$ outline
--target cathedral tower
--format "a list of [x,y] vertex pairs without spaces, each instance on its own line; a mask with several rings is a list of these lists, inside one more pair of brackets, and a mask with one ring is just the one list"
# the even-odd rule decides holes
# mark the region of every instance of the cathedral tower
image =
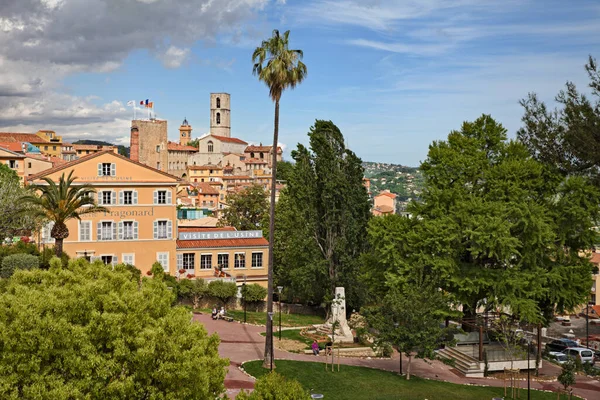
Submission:
[[184,118],[184,120],[181,125],[179,129],[180,135],[179,141],[181,145],[186,145],[192,140],[191,137],[192,128],[189,124],[186,118]]
[[210,93],[210,134],[227,137],[231,137],[230,112],[230,95],[227,93]]

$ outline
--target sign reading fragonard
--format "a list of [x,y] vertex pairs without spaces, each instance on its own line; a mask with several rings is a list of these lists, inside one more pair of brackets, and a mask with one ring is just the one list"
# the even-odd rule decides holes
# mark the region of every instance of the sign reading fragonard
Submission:
[[221,231],[199,232],[179,232],[179,240],[199,240],[222,239],[231,239],[254,238],[262,238],[262,231],[258,230],[252,231]]

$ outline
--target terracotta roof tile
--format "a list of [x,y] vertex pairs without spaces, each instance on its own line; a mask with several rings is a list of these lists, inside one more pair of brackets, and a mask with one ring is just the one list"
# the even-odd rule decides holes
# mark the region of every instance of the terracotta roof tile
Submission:
[[224,176],[220,179],[227,180],[247,180],[252,178],[249,176],[240,176],[234,175],[232,176]]
[[0,142],[0,147],[15,152],[19,152],[19,153],[23,152],[22,143],[20,142]]
[[219,191],[206,182],[195,182],[190,185],[194,187],[194,189],[198,190],[198,194],[209,194],[218,195]]
[[169,141],[167,144],[167,150],[178,151],[183,151],[198,152],[198,148],[192,146],[182,145],[181,144]]
[[251,158],[252,159],[248,159],[241,162],[243,162],[247,164],[267,164],[267,161],[263,159]]
[[[245,150],[245,152],[271,152],[273,146],[266,146],[258,145],[260,146],[253,145],[249,145]],[[282,148],[278,146],[278,153],[282,153]]]
[[176,240],[178,250],[179,248],[209,248],[232,247],[261,247],[268,246],[268,241],[264,238],[245,238],[243,239],[218,239],[196,240]]
[[600,253],[594,252],[591,257],[590,262],[594,264],[600,264]]
[[215,165],[209,165],[201,165],[200,166],[196,165],[188,165],[188,168],[191,170],[222,170],[223,168],[219,166]]
[[381,192],[375,197],[382,196],[386,196],[391,198],[394,199],[398,196],[397,195],[393,193],[387,192]]
[[76,150],[86,150],[101,151],[112,150],[116,147],[114,146],[110,145],[101,145],[81,144],[74,144],[73,147]]
[[248,143],[240,139],[232,137],[228,137],[215,135],[209,135],[223,142],[228,142],[232,143],[243,144],[247,145]]
[[20,133],[0,132],[0,142],[23,142],[36,143],[45,142],[50,143],[49,141],[34,134],[28,133]]

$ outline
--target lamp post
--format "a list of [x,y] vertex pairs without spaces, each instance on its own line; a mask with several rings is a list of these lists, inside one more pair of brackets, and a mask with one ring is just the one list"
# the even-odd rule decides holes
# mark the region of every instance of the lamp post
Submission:
[[[270,371],[274,370],[273,369],[274,350],[273,344],[273,340],[271,340],[271,348],[270,367]],[[275,313],[271,312],[267,312],[270,323],[271,328],[272,327],[273,315]],[[272,336],[272,330],[271,332],[271,338]]]
[[243,276],[244,281],[242,287],[242,295],[244,311],[244,323],[246,323],[246,305],[245,294],[246,280],[247,276],[245,273]]
[[528,361],[527,370],[527,396],[528,400],[530,400],[530,348],[531,338],[527,337],[527,363]]
[[283,288],[283,286],[277,286],[278,291],[279,309],[279,340],[281,340],[281,296]]

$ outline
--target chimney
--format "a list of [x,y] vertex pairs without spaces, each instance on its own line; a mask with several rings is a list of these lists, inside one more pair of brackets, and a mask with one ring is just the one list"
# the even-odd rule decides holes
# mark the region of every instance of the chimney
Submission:
[[137,126],[132,126],[131,128],[130,141],[130,159],[134,161],[139,162],[139,130]]

